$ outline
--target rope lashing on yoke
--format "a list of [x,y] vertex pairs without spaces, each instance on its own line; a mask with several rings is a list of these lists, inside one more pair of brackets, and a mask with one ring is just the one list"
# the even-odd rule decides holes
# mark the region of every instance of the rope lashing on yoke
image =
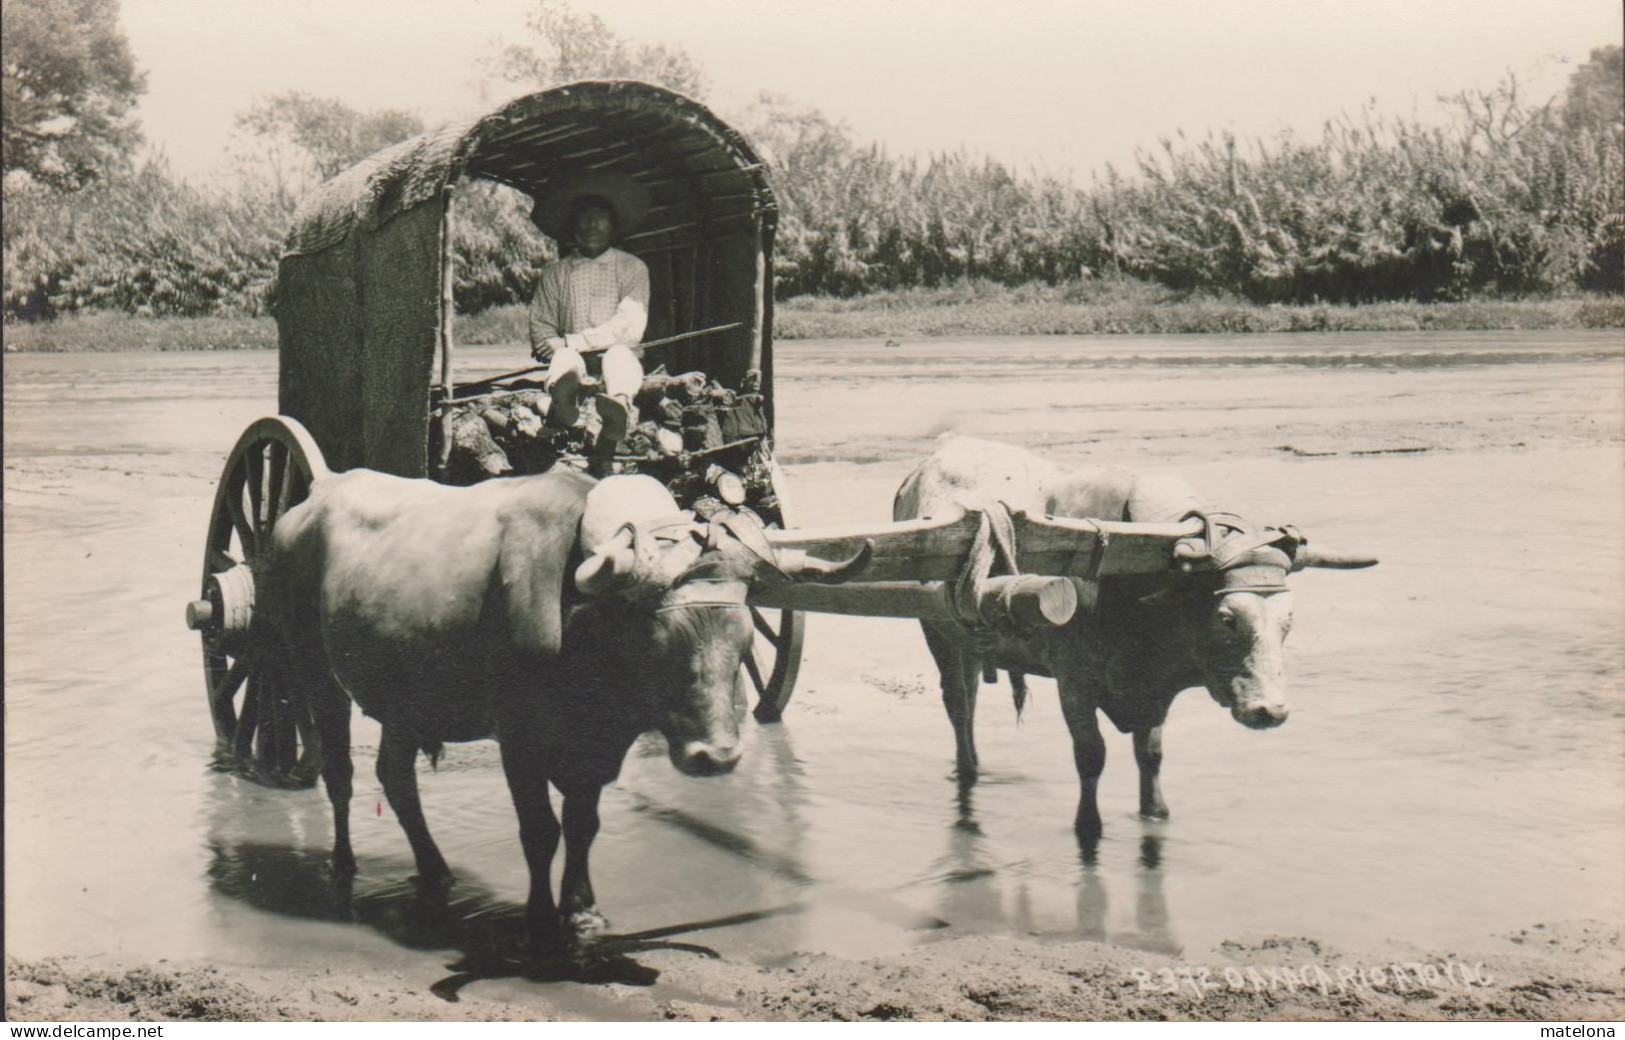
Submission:
[[[698,523],[690,513],[645,523],[646,529],[658,539],[676,542],[691,536],[706,552],[719,548],[725,538],[733,537],[780,575],[788,577],[776,561],[772,549],[763,536],[760,525],[738,514],[730,514],[715,520]],[[727,607],[744,609],[747,605],[745,591],[742,586],[735,598],[704,598],[700,596],[664,603],[655,610],[659,613],[693,607]],[[683,588],[738,584],[735,579],[695,577],[682,582]],[[674,575],[673,584],[680,578]]]
[[[1192,511],[1184,519],[1195,517],[1202,521],[1203,531],[1199,538],[1182,542],[1186,549],[1176,548],[1176,555],[1181,556],[1186,570],[1199,560],[1220,573],[1248,564],[1262,562],[1253,556],[1259,549],[1276,548],[1286,556],[1292,569],[1297,569],[1297,549],[1306,541],[1295,527],[1290,526],[1276,527],[1258,526],[1233,513]],[[1221,586],[1212,593],[1220,596],[1243,592],[1266,594],[1288,591],[1288,586],[1282,583]]]
[[988,581],[997,565],[1000,575],[1016,575],[1020,573],[1017,561],[1014,524],[1007,506],[1000,501],[980,508],[978,529],[959,576],[953,583],[949,597],[950,605],[959,623],[965,630],[975,650],[983,659],[983,680],[989,683],[996,681],[997,670],[991,658],[996,642],[995,629],[983,614],[981,608]]

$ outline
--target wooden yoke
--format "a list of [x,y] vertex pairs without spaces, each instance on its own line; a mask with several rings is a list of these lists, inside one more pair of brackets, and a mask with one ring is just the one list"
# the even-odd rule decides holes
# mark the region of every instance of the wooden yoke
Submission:
[[[978,511],[964,510],[952,516],[866,525],[766,531],[767,538],[776,550],[801,550],[823,558],[847,558],[867,539],[875,546],[861,581],[829,586],[799,584],[752,589],[751,603],[765,607],[865,616],[960,620],[951,599],[953,583],[960,578],[982,522]],[[1029,625],[1064,625],[1078,609],[1093,610],[1097,581],[1105,576],[1164,572],[1175,566],[1172,547],[1181,539],[1200,535],[1203,526],[1198,518],[1175,524],[1149,524],[1056,517],[1034,518],[1020,513],[1012,515],[1020,575],[989,578],[977,607],[985,620]]]

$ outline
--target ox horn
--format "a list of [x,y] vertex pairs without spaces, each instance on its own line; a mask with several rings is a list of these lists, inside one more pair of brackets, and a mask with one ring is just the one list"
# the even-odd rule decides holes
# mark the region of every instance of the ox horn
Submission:
[[1338,569],[1359,569],[1375,566],[1378,562],[1378,558],[1330,551],[1312,546],[1306,542],[1300,546],[1294,556],[1293,571],[1311,567]]
[[625,581],[633,572],[636,560],[636,527],[629,523],[620,528],[612,538],[578,566],[575,573],[575,583],[578,590],[587,595],[601,593]]
[[865,539],[858,551],[845,561],[829,561],[813,556],[802,550],[785,549],[775,551],[777,566],[788,576],[795,579],[825,584],[836,584],[853,578],[867,566],[875,550],[874,539]]

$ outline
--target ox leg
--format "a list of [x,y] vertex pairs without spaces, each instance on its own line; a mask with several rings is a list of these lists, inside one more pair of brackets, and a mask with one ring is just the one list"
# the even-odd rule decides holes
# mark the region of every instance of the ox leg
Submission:
[[978,776],[979,764],[974,742],[974,717],[980,674],[980,664],[974,655],[964,651],[952,635],[929,626],[923,626],[928,647],[939,669],[943,702],[955,736],[957,777],[962,784],[974,783]]
[[1142,816],[1159,819],[1168,819],[1169,812],[1160,790],[1160,771],[1163,757],[1162,742],[1162,725],[1137,728],[1133,731],[1133,744],[1136,761],[1139,769],[1140,789],[1140,812]]
[[591,846],[600,828],[599,804],[602,788],[595,784],[563,791],[562,830],[565,846],[565,865],[560,887],[560,910],[568,929],[578,935],[588,935],[603,931],[609,923],[598,910],[589,874],[589,857]]
[[1080,798],[1074,825],[1080,839],[1097,840],[1103,831],[1097,798],[1098,784],[1106,760],[1106,747],[1099,727],[1095,697],[1076,682],[1062,677],[1058,683],[1062,711],[1072,737],[1075,763],[1080,781]]
[[349,812],[353,789],[353,767],[350,744],[350,725],[351,703],[347,694],[330,680],[312,683],[307,676],[301,676],[305,689],[310,692],[310,704],[321,748],[322,778],[333,813],[334,828],[333,867],[335,874],[341,877],[354,876],[357,868],[350,837]]
[[502,763],[519,822],[521,844],[530,874],[530,884],[526,910],[526,919],[533,961],[542,962],[559,957],[565,952],[564,937],[551,885],[551,865],[560,840],[560,824],[553,811],[541,749],[525,738],[524,725],[500,726],[499,735]]
[[451,873],[429,832],[421,806],[415,769],[419,741],[399,728],[385,725],[382,730],[376,773],[388,801],[411,844],[421,883],[440,884],[450,881]]

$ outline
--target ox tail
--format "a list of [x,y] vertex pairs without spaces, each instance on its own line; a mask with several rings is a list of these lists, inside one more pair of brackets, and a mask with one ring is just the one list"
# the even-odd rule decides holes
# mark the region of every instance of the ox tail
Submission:
[[1018,722],[1021,720],[1023,711],[1027,700],[1028,692],[1025,680],[1025,673],[1011,670],[1007,673],[1011,683],[1014,705]]

